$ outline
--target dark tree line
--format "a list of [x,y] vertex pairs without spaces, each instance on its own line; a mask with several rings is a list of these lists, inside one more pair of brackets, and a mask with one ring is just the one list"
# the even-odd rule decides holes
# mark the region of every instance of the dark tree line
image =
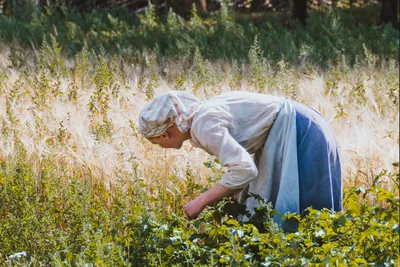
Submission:
[[307,11],[307,4],[306,0],[293,0],[293,5],[292,14],[293,18],[298,19],[301,24],[306,25]]
[[381,23],[391,23],[394,27],[399,28],[398,13],[399,15],[399,0],[383,0],[381,10]]
[[[316,1],[306,0],[231,0],[234,8],[240,12],[254,12],[277,11],[289,11],[291,5],[292,17],[300,22],[301,24],[306,25],[307,17],[307,10],[312,8],[311,3]],[[194,3],[197,7],[199,11],[205,14],[210,11],[216,10],[220,8],[220,0],[150,0],[151,4],[158,9],[167,11],[171,8],[178,14],[186,19],[190,19],[190,11]],[[65,6],[76,8],[82,12],[89,12],[93,9],[99,9],[124,6],[130,10],[137,12],[144,10],[148,6],[149,0],[65,0],[57,2],[62,2]],[[389,23],[398,29],[399,0],[380,0],[381,4],[381,10],[380,21],[384,24]],[[28,2],[37,2],[41,7],[45,7],[49,3],[54,2],[50,0],[0,0],[0,4],[3,12],[2,13],[8,15],[12,13],[13,8],[21,8]],[[365,3],[370,0],[348,0],[349,6],[360,6],[359,2]],[[339,0],[332,0],[331,3],[334,7]],[[318,7],[323,0],[318,0]]]
[[[382,0],[380,19],[381,23],[385,24],[389,23],[393,25],[393,27],[398,28],[399,26],[398,16],[399,12],[399,0]],[[307,10],[307,0],[293,0],[293,7],[292,12],[293,18],[297,19],[301,23],[306,26]],[[335,1],[332,1],[333,6],[335,3]],[[352,5],[352,1],[350,1],[350,6]]]

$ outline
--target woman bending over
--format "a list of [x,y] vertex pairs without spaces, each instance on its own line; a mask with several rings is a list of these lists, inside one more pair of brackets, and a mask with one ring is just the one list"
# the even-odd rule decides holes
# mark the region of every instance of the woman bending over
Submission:
[[[205,101],[201,101],[188,92],[176,91],[168,91],[149,102],[139,114],[139,130],[149,141],[162,147],[179,149],[184,141],[189,140],[194,146],[204,150],[218,158],[227,171],[218,183],[184,206],[184,212],[189,219],[195,218],[207,205],[241,190],[258,195],[271,203],[279,214],[274,218],[281,227],[291,227],[280,219],[285,212],[300,213],[310,206],[316,209],[328,208],[339,212],[342,208],[342,182],[340,161],[335,137],[329,125],[317,111],[294,101],[277,96],[239,91],[222,94]],[[245,198],[245,203],[252,216],[259,203],[255,198]]]

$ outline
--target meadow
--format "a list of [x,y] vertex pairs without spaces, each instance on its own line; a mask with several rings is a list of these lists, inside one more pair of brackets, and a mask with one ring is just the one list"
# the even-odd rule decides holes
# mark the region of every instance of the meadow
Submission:
[[[0,16],[0,90],[0,264],[7,266],[305,266],[311,265],[326,266],[397,266],[399,262],[399,98],[398,31],[389,26],[375,26],[372,15],[378,13],[371,7],[362,11],[372,16],[363,16],[361,11],[335,11],[311,14],[307,28],[292,23],[284,24],[274,16],[262,21],[241,21],[225,9],[206,20],[200,19],[194,11],[192,20],[186,22],[171,12],[161,21],[151,9],[136,17],[122,10],[90,13],[85,19],[74,12],[65,13],[62,20],[53,13],[11,17]],[[189,222],[184,216],[182,206],[217,181],[225,171],[215,158],[187,144],[180,150],[165,150],[151,144],[138,133],[137,119],[140,109],[156,95],[171,89],[189,91],[203,100],[225,91],[243,90],[284,96],[301,102],[319,111],[330,123],[336,135],[342,160],[345,211],[341,212],[310,210],[308,216],[288,215],[299,220],[299,232],[286,233],[276,227],[270,217],[275,213],[267,203],[260,203],[260,221],[242,224],[234,219],[239,204],[228,198],[209,208],[197,219]]]

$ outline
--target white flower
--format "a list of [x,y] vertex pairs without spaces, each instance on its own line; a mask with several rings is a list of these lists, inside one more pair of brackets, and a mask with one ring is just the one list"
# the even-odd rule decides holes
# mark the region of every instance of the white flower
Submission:
[[325,231],[321,229],[320,230],[316,232],[316,237],[322,237],[325,233]]
[[27,252],[23,251],[22,252],[18,252],[9,256],[8,258],[11,259],[17,259],[22,257],[26,257],[27,256]]

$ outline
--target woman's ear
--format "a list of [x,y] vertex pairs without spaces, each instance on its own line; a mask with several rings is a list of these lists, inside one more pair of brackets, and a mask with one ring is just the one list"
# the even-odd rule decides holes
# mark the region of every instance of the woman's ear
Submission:
[[171,137],[169,132],[167,131],[166,131],[159,137],[162,137],[164,139],[170,139],[170,137]]

